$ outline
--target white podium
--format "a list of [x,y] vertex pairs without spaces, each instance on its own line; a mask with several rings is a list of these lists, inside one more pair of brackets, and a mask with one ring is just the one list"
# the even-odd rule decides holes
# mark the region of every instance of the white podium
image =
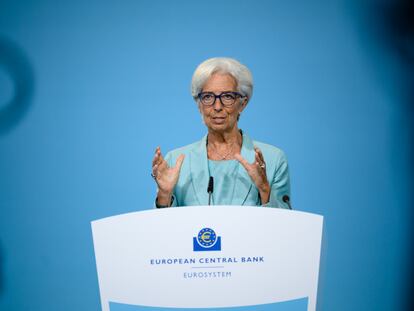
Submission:
[[230,311],[261,310],[315,311],[316,303],[323,220],[323,216],[301,212],[272,208],[237,206],[197,206],[148,210],[120,215],[93,221],[92,228],[101,301],[103,311],[168,310],[197,310],[201,309]]

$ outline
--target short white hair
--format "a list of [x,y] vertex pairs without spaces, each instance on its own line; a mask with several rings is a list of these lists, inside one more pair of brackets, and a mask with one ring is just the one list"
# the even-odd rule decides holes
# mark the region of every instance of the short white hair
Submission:
[[205,84],[213,74],[218,73],[231,75],[235,79],[237,86],[237,91],[250,100],[253,92],[253,80],[251,72],[247,67],[236,60],[231,58],[219,57],[208,59],[200,64],[196,69],[192,77],[191,90],[191,96],[198,102],[198,96]]

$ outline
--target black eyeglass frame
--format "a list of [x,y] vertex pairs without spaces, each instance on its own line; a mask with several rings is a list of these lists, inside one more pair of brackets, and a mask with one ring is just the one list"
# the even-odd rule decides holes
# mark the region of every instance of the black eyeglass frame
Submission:
[[[234,92],[230,91],[228,92],[223,92],[218,95],[212,92],[200,92],[197,96],[197,97],[204,106],[213,106],[216,101],[217,98],[219,98],[221,104],[225,107],[229,107],[233,106],[236,101],[237,97],[244,98],[247,96],[244,96],[238,92]],[[233,103],[229,105],[228,104],[224,104],[221,97],[227,94],[231,94],[235,96],[236,97]],[[202,100],[202,96],[207,94],[211,95],[215,98],[214,99],[211,104],[205,104]]]

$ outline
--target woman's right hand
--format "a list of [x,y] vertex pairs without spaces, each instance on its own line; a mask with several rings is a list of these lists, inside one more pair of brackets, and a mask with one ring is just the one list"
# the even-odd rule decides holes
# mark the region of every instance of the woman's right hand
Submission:
[[157,201],[158,205],[170,206],[172,194],[175,186],[178,180],[180,171],[184,160],[185,155],[181,154],[177,159],[174,167],[169,167],[168,164],[163,157],[161,152],[160,147],[157,147],[155,153],[152,163],[152,175],[158,186]]

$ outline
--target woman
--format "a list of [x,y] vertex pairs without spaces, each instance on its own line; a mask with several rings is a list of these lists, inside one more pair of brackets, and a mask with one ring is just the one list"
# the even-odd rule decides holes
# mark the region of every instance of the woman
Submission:
[[241,131],[238,127],[239,118],[251,98],[253,89],[252,76],[248,68],[232,58],[211,58],[200,64],[194,73],[192,80],[192,95],[197,104],[208,132],[202,140],[170,152],[164,158],[159,147],[156,149],[152,164],[152,175],[158,186],[156,204],[157,208],[175,206],[202,205],[209,205],[209,194],[207,190],[211,176],[214,177],[214,190],[212,194],[212,205],[242,205],[290,208],[289,201],[290,191],[288,165],[284,153],[279,149],[270,145],[251,140],[246,133]]

